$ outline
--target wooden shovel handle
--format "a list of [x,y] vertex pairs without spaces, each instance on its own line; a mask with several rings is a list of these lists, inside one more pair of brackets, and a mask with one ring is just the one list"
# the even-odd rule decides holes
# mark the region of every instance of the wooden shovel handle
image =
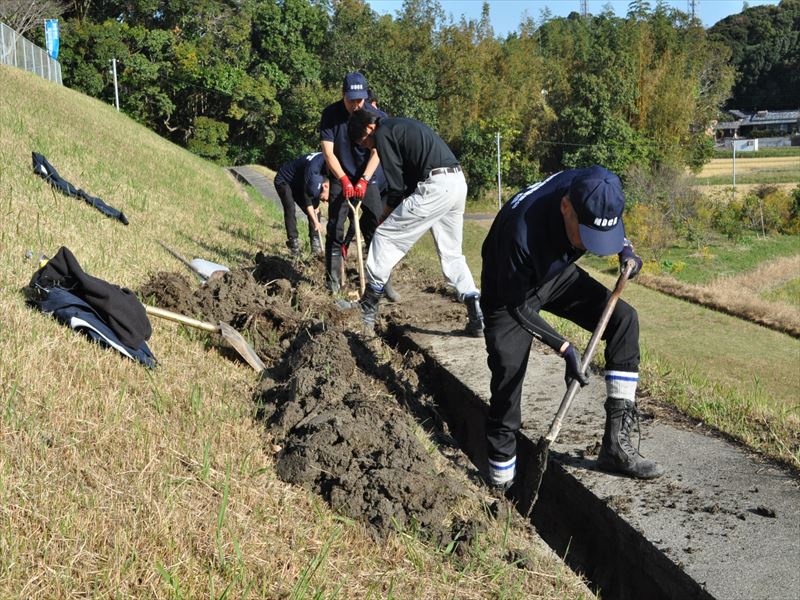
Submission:
[[[626,261],[616,283],[615,287],[600,318],[582,358],[581,367],[581,372],[585,372],[591,361],[611,316],[616,304],[631,273],[635,267],[634,261]],[[564,397],[547,434],[544,439],[549,443],[555,441],[563,424],[564,419],[576,395],[580,385],[577,380],[573,380]]]
[[220,326],[210,323],[201,321],[164,309],[144,304],[147,314],[174,321],[188,326],[207,331],[216,333],[220,332]]

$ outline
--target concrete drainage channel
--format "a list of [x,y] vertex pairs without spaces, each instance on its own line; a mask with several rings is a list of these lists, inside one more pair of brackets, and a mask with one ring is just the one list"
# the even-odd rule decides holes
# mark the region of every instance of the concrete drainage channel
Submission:
[[[584,574],[603,598],[701,598],[794,599],[800,597],[800,543],[800,492],[796,474],[767,463],[719,438],[653,421],[642,424],[642,453],[666,465],[669,473],[655,482],[640,482],[596,472],[592,456],[602,434],[604,385],[597,375],[581,393],[553,450],[532,521],[540,535],[574,570]],[[486,470],[484,427],[489,385],[483,341],[432,331],[410,328],[390,322],[385,336],[399,351],[415,351],[425,357],[426,376],[450,430],[477,469]],[[518,447],[518,477],[523,489],[532,477],[531,459],[537,438],[545,431],[563,395],[562,362],[556,357],[533,353],[523,393],[523,430]]]

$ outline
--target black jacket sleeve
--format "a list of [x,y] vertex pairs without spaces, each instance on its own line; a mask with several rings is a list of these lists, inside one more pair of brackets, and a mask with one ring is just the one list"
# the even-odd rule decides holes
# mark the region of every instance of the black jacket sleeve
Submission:
[[532,309],[526,301],[521,304],[510,309],[511,314],[525,330],[538,340],[544,343],[557,352],[559,352],[561,347],[566,340],[561,336],[540,316],[538,312]]

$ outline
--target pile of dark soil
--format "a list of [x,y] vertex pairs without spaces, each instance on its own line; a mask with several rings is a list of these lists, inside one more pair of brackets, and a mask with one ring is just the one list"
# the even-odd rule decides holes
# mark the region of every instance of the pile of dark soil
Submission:
[[[412,362],[405,367],[402,360],[378,366],[375,352],[369,349],[370,342],[361,337],[358,315],[340,312],[319,285],[321,266],[317,263],[295,266],[280,257],[257,255],[255,270],[233,270],[219,279],[197,286],[180,273],[158,273],[139,290],[143,298],[157,306],[206,320],[227,322],[244,333],[268,368],[253,398],[273,442],[282,448],[276,456],[276,471],[283,480],[312,489],[343,515],[364,522],[376,538],[398,527],[441,543],[449,543],[466,525],[454,516],[463,497],[460,484],[443,469],[441,455],[432,451],[423,431],[410,413],[400,405],[419,404],[423,394]],[[439,296],[442,314],[432,314],[430,307],[411,300],[388,308],[388,312],[419,312],[423,326],[428,319],[451,320],[463,327],[464,308]]]

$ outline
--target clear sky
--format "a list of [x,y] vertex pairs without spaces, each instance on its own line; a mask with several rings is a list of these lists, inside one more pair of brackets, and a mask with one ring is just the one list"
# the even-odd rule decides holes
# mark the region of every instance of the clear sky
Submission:
[[[523,18],[532,17],[538,22],[540,18],[540,11],[547,6],[553,16],[567,16],[571,11],[580,12],[581,0],[489,0],[491,20],[495,35],[504,37],[509,33],[515,31]],[[749,0],[745,2],[741,0],[696,0],[695,5],[698,16],[705,27],[709,27],[728,15],[741,12],[745,3],[751,7],[766,4],[777,5],[780,0]],[[484,0],[439,0],[447,16],[458,22],[463,14],[468,19],[479,19]],[[627,13],[630,0],[588,0],[588,11],[592,14],[597,14],[603,11],[606,5],[611,5],[617,16],[623,16]],[[402,0],[366,0],[377,13],[395,15],[402,7]],[[669,5],[688,13],[689,0],[668,0]],[[656,6],[656,0],[650,0],[651,7]]]

